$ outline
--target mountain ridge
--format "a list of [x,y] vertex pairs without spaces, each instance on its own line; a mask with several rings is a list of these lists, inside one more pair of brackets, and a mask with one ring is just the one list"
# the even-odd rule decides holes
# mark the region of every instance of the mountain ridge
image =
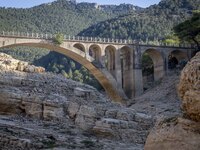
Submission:
[[200,6],[195,3],[200,3],[200,0],[195,1],[193,0],[185,0],[177,1],[167,0],[163,0],[157,5],[153,5],[139,12],[135,12],[128,14],[123,15],[117,18],[112,18],[108,20],[101,22],[91,26],[87,29],[82,31],[77,35],[84,36],[95,36],[107,38],[133,39],[145,41],[156,41],[163,40],[167,35],[171,34],[173,26],[185,20],[191,16],[193,10],[200,9]]
[[95,3],[80,3],[76,4],[63,0],[59,0],[51,3],[51,5],[48,4],[44,4],[30,8],[22,9],[24,8],[6,8],[0,7],[0,29],[5,31],[9,31],[30,32],[56,33],[60,32],[65,34],[72,35],[76,35],[84,29],[85,29],[92,25],[105,20],[116,17],[120,15],[129,13],[131,11],[136,11],[140,8],[134,9],[134,6],[130,7],[130,5],[108,6],[102,6],[102,9],[96,7]]

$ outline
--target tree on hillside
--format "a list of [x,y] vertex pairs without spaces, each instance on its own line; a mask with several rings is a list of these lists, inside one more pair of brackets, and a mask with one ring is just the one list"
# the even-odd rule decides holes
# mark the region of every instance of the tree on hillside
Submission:
[[196,11],[192,14],[194,15],[189,19],[181,23],[174,27],[174,31],[176,35],[181,39],[179,40],[186,41],[192,43],[196,45],[198,49],[199,52],[200,50],[200,11]]
[[166,36],[163,42],[167,44],[177,45],[181,42],[180,41],[178,37],[179,36],[177,36],[173,34]]

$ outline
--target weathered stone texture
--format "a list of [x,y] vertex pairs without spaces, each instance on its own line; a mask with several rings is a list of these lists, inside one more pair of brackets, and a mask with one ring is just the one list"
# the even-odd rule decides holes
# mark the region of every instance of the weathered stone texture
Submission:
[[152,131],[151,132],[147,139],[145,146],[145,150],[199,150],[200,148],[200,134],[199,136],[200,130],[200,124],[196,122],[181,118],[174,118],[172,119],[166,119],[162,121],[159,121]]
[[[56,75],[49,73],[37,73],[41,71],[35,72],[35,66],[29,66],[29,70],[21,64],[17,63],[13,67],[1,65],[5,68],[0,71],[0,114],[15,115],[22,115],[31,118],[47,121],[57,121],[70,120],[80,130],[96,135],[98,137],[104,137],[125,142],[129,142],[140,144],[144,144],[148,131],[152,124],[152,117],[142,113],[138,113],[133,109],[124,107],[119,104],[115,104],[98,92],[97,90],[90,86],[69,80],[60,75]],[[3,56],[9,61],[8,58],[14,60],[7,55]],[[2,58],[0,56],[0,63]],[[39,66],[37,69],[40,70]]]
[[0,53],[0,69],[3,70],[11,70],[15,71],[14,70],[27,72],[32,73],[36,72],[39,73],[45,72],[45,69],[42,67],[38,67],[31,65],[30,65],[26,62],[18,60],[17,60],[6,54],[2,53]]
[[197,53],[195,57],[192,58],[190,62],[186,65],[181,74],[180,82],[178,86],[178,92],[180,97],[182,101],[182,106],[185,113],[192,119],[196,121],[200,121],[200,52],[198,53]]

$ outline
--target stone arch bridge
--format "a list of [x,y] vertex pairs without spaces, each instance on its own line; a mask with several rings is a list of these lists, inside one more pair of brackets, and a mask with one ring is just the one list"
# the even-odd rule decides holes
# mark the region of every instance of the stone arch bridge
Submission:
[[143,85],[142,64],[141,60],[144,53],[148,54],[153,61],[154,73],[154,80],[160,80],[163,76],[167,74],[168,70],[168,66],[169,56],[176,58],[179,64],[183,60],[188,61],[191,57],[194,49],[189,46],[183,46],[158,45],[140,44],[130,40],[107,39],[83,37],[76,37],[64,36],[64,40],[62,44],[58,45],[54,44],[53,39],[54,35],[28,33],[0,32],[0,48],[6,47],[21,46],[26,46],[44,48],[60,53],[71,58],[79,63],[85,67],[90,71],[103,87],[111,99],[116,102],[123,102],[128,98],[132,98],[141,95],[143,92]]

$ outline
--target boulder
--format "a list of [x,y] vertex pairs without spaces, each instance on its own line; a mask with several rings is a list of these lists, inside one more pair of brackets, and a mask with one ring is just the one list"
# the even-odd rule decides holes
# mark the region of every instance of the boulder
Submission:
[[80,109],[77,114],[77,116],[75,120],[75,124],[81,128],[81,129],[86,130],[90,129],[95,125],[96,117],[96,110],[95,112],[94,108],[86,106],[87,105],[82,105],[80,108]]
[[76,116],[79,110],[80,106],[78,103],[74,102],[70,102],[67,110],[68,110],[68,114],[71,119],[74,119]]
[[148,136],[145,146],[145,150],[199,150],[200,148],[200,124],[194,121],[189,120],[181,118],[169,118],[161,121],[158,121],[156,125],[152,130]]
[[45,102],[43,105],[44,109],[43,107],[44,111],[43,109],[43,117],[45,120],[49,120],[53,119],[56,120],[54,119],[60,120],[65,117],[63,107],[59,105]]
[[35,102],[31,101],[33,102],[22,102],[22,106],[21,108],[25,110],[25,114],[31,117],[36,118],[42,118],[43,114],[43,109],[42,104]]
[[199,121],[200,121],[200,52],[198,53],[197,53],[195,57],[192,58],[190,62],[188,62],[188,63],[182,71],[180,79],[180,82],[178,86],[178,93],[182,101],[182,106],[184,113],[188,115],[192,120]]
[[74,90],[74,95],[78,97],[86,98],[86,99],[90,98],[91,92],[93,92],[89,90],[85,90],[79,87],[76,87]]
[[0,114],[17,114],[21,112],[20,107],[21,100],[20,99],[21,94],[19,93],[22,92],[14,89],[0,89]]

